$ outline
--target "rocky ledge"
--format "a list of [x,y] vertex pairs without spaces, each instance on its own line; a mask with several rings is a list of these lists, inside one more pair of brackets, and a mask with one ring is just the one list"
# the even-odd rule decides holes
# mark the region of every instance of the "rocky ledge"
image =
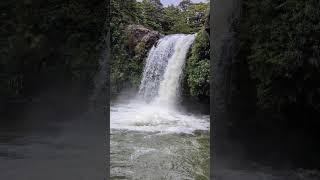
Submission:
[[163,35],[156,31],[151,30],[141,25],[129,25],[125,30],[125,32],[128,38],[127,37],[126,45],[128,48],[130,52],[130,54],[139,59],[144,59],[150,49]]

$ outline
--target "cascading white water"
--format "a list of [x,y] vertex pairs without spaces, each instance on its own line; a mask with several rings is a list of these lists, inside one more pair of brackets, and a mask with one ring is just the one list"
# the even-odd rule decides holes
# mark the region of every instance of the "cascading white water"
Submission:
[[164,38],[160,39],[158,43],[154,46],[152,47],[146,60],[146,63],[144,69],[142,80],[139,88],[139,92],[138,94],[144,99],[148,101],[148,100],[152,100],[158,93],[159,86],[160,82],[163,78],[163,75],[168,63],[169,58],[170,58],[174,51],[174,46],[179,36],[173,35],[171,36],[165,36]]
[[158,96],[156,100],[156,103],[167,106],[171,108],[172,107],[176,104],[178,96],[180,92],[180,82],[187,53],[189,48],[194,40],[195,36],[193,35],[179,35],[179,37],[175,45],[173,54],[169,60],[168,63],[164,76],[163,81],[161,81]]
[[208,116],[197,116],[180,112],[174,109],[179,97],[180,87],[184,66],[187,54],[195,38],[195,35],[176,34],[174,35],[169,35],[162,38],[151,49],[146,60],[143,75],[139,89],[138,98],[132,99],[127,103],[116,104],[111,106],[111,129],[123,129],[135,131],[161,132],[174,133],[191,133],[195,130],[207,130],[209,126],[208,120]]
[[176,104],[177,98],[179,94],[180,82],[183,69],[187,53],[193,41],[194,41],[195,35],[175,34],[177,35],[173,35],[167,36],[161,39],[157,45],[152,48],[148,56],[144,70],[143,76],[140,87],[139,91],[139,95],[145,99],[150,101],[150,100],[154,99],[153,103],[159,105],[167,106],[168,107],[172,107]]

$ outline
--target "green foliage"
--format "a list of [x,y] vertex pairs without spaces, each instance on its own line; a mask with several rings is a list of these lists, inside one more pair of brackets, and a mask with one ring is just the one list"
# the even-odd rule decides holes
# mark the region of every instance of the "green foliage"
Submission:
[[[157,31],[164,34],[181,33],[193,33],[198,32],[203,25],[207,14],[208,14],[208,4],[204,3],[188,3],[184,9],[175,6],[163,7],[159,0],[144,0],[140,2],[133,0],[124,1],[118,0],[111,0],[111,7],[112,11],[111,18],[111,32],[112,36],[111,43],[112,45],[111,50],[112,54],[111,75],[111,87],[113,93],[117,93],[126,88],[138,88],[140,81],[144,64],[143,64],[145,56],[149,50],[143,42],[140,42],[132,48],[131,41],[132,37],[128,37],[129,35],[125,31],[127,26],[133,24],[138,24],[150,29]],[[197,62],[200,67],[208,69],[208,62],[202,61],[204,62]],[[199,84],[199,88],[206,88]],[[198,77],[198,81],[203,77]],[[202,72],[201,75],[205,72]]]
[[[259,1],[255,0],[246,2],[247,15],[246,13],[242,29],[241,38],[243,48],[249,48],[246,53],[252,78],[257,82],[256,87],[258,103],[261,108],[276,111],[282,111],[290,106],[308,107],[319,112],[320,112],[320,88],[319,84],[320,70],[320,2],[316,0],[309,0],[305,1],[293,0],[288,1],[282,0],[267,0]],[[250,36],[243,36],[247,34]]]
[[194,42],[192,47],[190,55],[187,61],[186,70],[187,85],[188,85],[190,93],[193,96],[210,96],[210,43],[208,34],[203,30],[202,30],[197,33],[197,34]]
[[187,1],[182,1],[179,6],[180,7],[170,6],[164,9],[164,21],[168,23],[169,26],[165,29],[165,32],[169,34],[174,33],[185,33],[189,34],[198,32],[204,24],[206,17],[208,14],[208,4],[204,3],[191,3]]
[[163,8],[161,3],[159,2],[155,2],[151,0],[143,0],[142,2],[137,4],[139,8],[139,18],[140,22],[137,22],[151,29],[159,31],[163,31],[162,25],[163,21],[162,14],[163,16]]
[[134,24],[138,22],[142,22],[141,15],[140,11],[141,11],[139,4],[134,0],[121,1],[119,0],[111,0],[111,8],[112,10],[110,26],[111,30],[111,52],[112,56],[111,69],[111,93],[117,93],[127,87],[138,87],[139,78],[142,71],[143,65],[141,61],[137,61],[129,52],[126,46],[126,41],[128,38],[125,32],[125,28],[130,24]]
[[[86,1],[65,1],[57,0],[51,1],[47,0],[41,1],[34,0],[22,1],[13,0],[0,3],[2,11],[1,16],[0,34],[1,40],[0,63],[0,91],[2,97],[10,97],[27,96],[36,89],[43,83],[49,84],[54,81],[62,81],[67,80],[83,82],[93,85],[88,80],[92,79],[98,67],[98,62],[100,54],[98,46],[102,34],[105,17],[104,1],[96,0],[88,2]],[[45,81],[46,78],[53,81]]]

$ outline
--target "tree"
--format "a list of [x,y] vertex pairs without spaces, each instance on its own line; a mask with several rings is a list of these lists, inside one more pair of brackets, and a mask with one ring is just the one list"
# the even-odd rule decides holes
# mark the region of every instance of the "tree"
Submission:
[[163,12],[162,5],[158,0],[153,1],[147,0],[143,0],[139,5],[141,14],[142,24],[150,28],[155,30],[162,31],[161,23],[163,22],[162,16]]
[[183,0],[179,3],[178,7],[183,11],[186,11],[191,4],[192,4],[191,1],[192,0]]
[[150,3],[156,6],[157,9],[159,9],[163,8],[163,5],[160,0],[149,0]]

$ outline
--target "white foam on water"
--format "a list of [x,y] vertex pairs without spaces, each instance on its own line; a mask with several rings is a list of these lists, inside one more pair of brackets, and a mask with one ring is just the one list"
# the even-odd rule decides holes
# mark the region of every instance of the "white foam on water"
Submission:
[[127,104],[117,104],[111,107],[110,119],[111,119],[110,125],[111,129],[123,130],[138,131],[150,132],[171,133],[185,133],[190,134],[197,130],[208,130],[210,125],[209,120],[209,116],[198,116],[190,114],[184,114],[180,112],[163,107],[159,106],[152,106],[146,103],[136,101],[138,102],[131,102]]

